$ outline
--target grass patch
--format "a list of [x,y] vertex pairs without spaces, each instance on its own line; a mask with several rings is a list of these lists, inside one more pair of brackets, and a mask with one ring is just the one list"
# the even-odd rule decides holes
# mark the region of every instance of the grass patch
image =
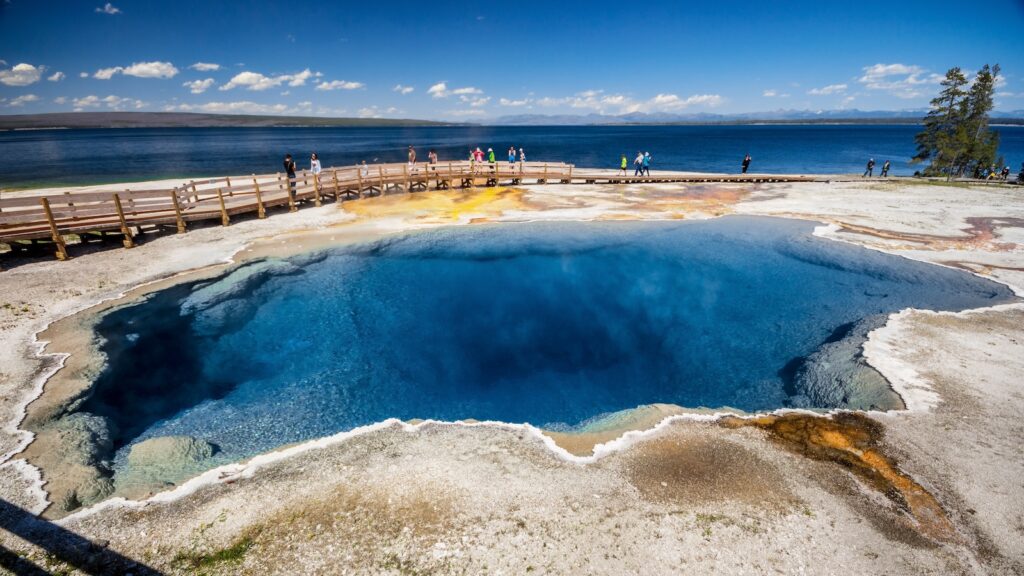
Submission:
[[171,562],[174,567],[201,572],[225,564],[233,564],[241,562],[254,544],[254,539],[252,535],[246,534],[227,547],[207,553],[201,553],[193,551],[179,552]]

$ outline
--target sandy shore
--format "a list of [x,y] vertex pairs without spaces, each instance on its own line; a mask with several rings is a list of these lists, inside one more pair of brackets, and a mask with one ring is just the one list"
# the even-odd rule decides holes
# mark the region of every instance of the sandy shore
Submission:
[[[865,355],[903,397],[909,409],[821,430],[810,415],[785,427],[771,423],[734,427],[706,417],[665,418],[676,408],[654,408],[622,423],[622,429],[648,429],[615,441],[621,429],[596,431],[593,439],[560,439],[561,447],[534,429],[502,425],[390,424],[301,446],[208,473],[142,504],[110,501],[60,521],[61,526],[108,546],[80,553],[100,559],[113,551],[166,572],[329,573],[503,572],[686,573],[715,570],[731,573],[887,573],[1024,573],[1024,458],[1021,454],[1024,358],[1024,306],[956,314],[901,312],[865,344]],[[1024,291],[1024,197],[1018,188],[969,188],[900,182],[747,185],[532,186],[528,188],[419,193],[331,205],[153,239],[133,250],[110,249],[65,262],[37,261],[0,272],[0,418],[1,498],[36,514],[48,506],[40,474],[19,456],[32,438],[16,427],[46,378],[65,361],[61,379],[87,381],[96,365],[87,361],[88,338],[63,344],[71,356],[43,354],[34,336],[55,321],[153,282],[235,259],[290,253],[322,245],[429,226],[546,219],[677,219],[739,214],[797,217],[821,222],[824,236],[980,274]],[[46,565],[43,550],[5,532],[2,544]],[[595,456],[578,457],[601,441]],[[51,492],[60,480],[46,477]]]

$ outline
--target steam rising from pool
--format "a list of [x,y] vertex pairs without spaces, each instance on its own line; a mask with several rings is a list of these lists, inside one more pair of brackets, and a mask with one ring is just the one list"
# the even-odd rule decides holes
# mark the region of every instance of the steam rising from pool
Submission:
[[[388,418],[480,419],[530,423],[556,429],[572,429],[600,415],[657,402],[693,407],[734,407],[750,411],[790,407],[898,408],[900,400],[859,356],[862,339],[890,313],[908,307],[954,310],[987,306],[1013,299],[1007,288],[963,273],[812,237],[813,224],[787,220],[732,217],[693,223],[546,223],[460,227],[420,232],[368,245],[339,248],[287,260],[266,260],[245,264],[214,280],[176,286],[108,314],[98,325],[109,363],[80,412],[102,417],[112,448],[116,482],[139,482],[133,463],[150,475],[183,475],[290,443],[322,436]],[[152,447],[181,456],[174,472],[152,472]],[[189,437],[186,445],[156,446],[164,437]]]

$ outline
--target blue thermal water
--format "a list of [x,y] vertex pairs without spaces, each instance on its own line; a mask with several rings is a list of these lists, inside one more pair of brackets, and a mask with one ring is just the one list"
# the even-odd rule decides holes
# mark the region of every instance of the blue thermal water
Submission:
[[156,436],[187,435],[213,442],[220,450],[217,461],[234,460],[287,443],[323,436],[387,418],[489,419],[565,428],[601,414],[661,401],[691,407],[735,407],[747,410],[775,409],[790,401],[781,372],[789,362],[814,352],[839,327],[868,316],[911,307],[957,311],[1013,299],[1006,287],[960,272],[813,237],[811,223],[785,220],[731,217],[712,221],[683,223],[542,223],[457,227],[416,233],[371,244],[337,248],[296,258],[249,263],[218,279],[174,287],[107,314],[98,327],[110,362],[82,409],[110,419],[119,464],[133,443]]

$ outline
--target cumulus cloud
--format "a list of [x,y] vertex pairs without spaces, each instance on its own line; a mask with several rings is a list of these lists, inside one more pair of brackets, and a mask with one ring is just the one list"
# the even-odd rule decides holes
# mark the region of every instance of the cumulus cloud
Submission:
[[942,80],[943,76],[928,71],[919,66],[896,63],[892,64],[880,64],[863,67],[863,75],[857,80],[868,89],[873,90],[884,91],[894,96],[906,99],[919,97],[925,94],[923,88],[937,84]]
[[95,8],[95,12],[104,14],[113,15],[121,13],[120,9],[114,6],[108,1],[104,6]]
[[831,84],[833,85],[828,85],[821,88],[815,88],[808,91],[808,94],[813,95],[826,95],[839,94],[845,92],[848,87],[848,84]]
[[215,82],[213,78],[207,78],[205,79],[186,82],[182,84],[189,89],[192,94],[201,94],[214,85]]
[[344,90],[353,90],[362,88],[366,85],[360,82],[356,82],[340,80],[334,80],[336,81],[324,82],[319,83],[316,87],[316,90],[325,91],[329,91],[341,89]]
[[763,91],[762,96],[768,98],[772,98],[776,97],[781,98],[789,98],[790,94],[786,93],[782,93],[774,89],[768,89]]
[[198,112],[232,114],[285,114],[297,112],[297,110],[284,104],[263,104],[250,101],[236,101],[232,102],[210,102],[202,104],[182,104],[165,108],[166,111]]
[[119,74],[141,78],[171,78],[178,74],[179,70],[169,62],[152,61],[154,62],[138,62],[126,67],[119,66],[99,69],[92,76],[97,79],[106,80],[111,79],[114,75]]
[[4,70],[0,70],[0,83],[9,86],[27,86],[39,81],[42,75],[45,70],[44,66],[36,66],[26,63],[19,63],[11,68]]
[[87,78],[89,77],[89,73],[87,72],[80,72],[79,75],[80,78]]
[[197,62],[189,66],[189,68],[198,71],[202,71],[206,72],[213,71],[218,71],[222,67],[218,64],[214,63]]
[[401,94],[404,95],[411,93],[415,90],[413,87],[400,84],[397,84],[392,90]]
[[427,93],[435,98],[447,98],[453,95],[458,96],[478,96],[483,94],[483,91],[474,87],[465,87],[449,90],[446,82],[440,82],[433,85],[428,89]]
[[19,96],[12,99],[6,103],[6,106],[13,107],[18,107],[22,106],[27,103],[35,102],[39,100],[39,97],[33,94],[24,94],[26,95]]
[[67,98],[62,96],[60,97],[54,98],[53,102],[59,105],[63,105],[67,102]]
[[503,98],[499,98],[499,105],[503,106],[512,107],[520,107],[529,105],[532,101],[531,99],[527,98],[515,100],[511,99]]
[[675,94],[667,93],[658,94],[647,100],[638,100],[622,94],[607,94],[602,90],[587,90],[568,97],[556,98],[546,97],[536,100],[537,105],[548,107],[566,106],[576,109],[590,110],[602,114],[619,114],[639,112],[667,112],[678,111],[693,106],[717,107],[725,100],[718,94],[698,94],[683,98]]
[[360,118],[379,118],[383,116],[383,114],[393,114],[398,112],[398,108],[392,107],[382,109],[375,105],[362,108],[357,113]]
[[62,80],[66,77],[64,73],[60,71],[58,71],[47,77],[47,80],[53,82],[58,82]]
[[113,95],[109,95],[103,98],[93,95],[89,95],[81,98],[76,98],[71,101],[75,111],[82,111],[87,108],[92,108],[105,107],[115,111],[129,108],[140,109],[146,106],[146,103],[141,100],[129,98],[124,98]]
[[218,88],[223,91],[230,90],[238,87],[242,87],[252,91],[261,91],[276,87],[286,83],[292,87],[303,86],[309,78],[323,76],[318,72],[314,73],[308,68],[301,72],[290,75],[267,76],[261,73],[245,71],[237,74],[226,84]]

